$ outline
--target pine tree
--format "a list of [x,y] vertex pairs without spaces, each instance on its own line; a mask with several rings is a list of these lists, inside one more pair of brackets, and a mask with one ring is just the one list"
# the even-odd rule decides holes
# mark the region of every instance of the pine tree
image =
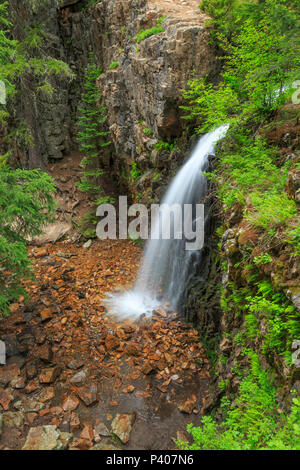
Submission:
[[80,149],[86,155],[82,162],[85,167],[81,181],[78,185],[80,190],[95,194],[101,192],[99,185],[99,177],[103,174],[103,170],[99,168],[99,160],[100,152],[112,143],[106,139],[108,133],[103,129],[105,121],[107,117],[105,113],[107,107],[99,105],[100,95],[100,90],[96,87],[96,82],[102,71],[101,69],[96,66],[92,52],[90,52],[88,66],[87,66],[82,100],[83,104],[79,109],[80,114],[78,124],[79,129],[77,139],[80,144]]
[[39,235],[44,224],[51,220],[54,208],[54,201],[51,193],[55,190],[51,177],[39,170],[12,170],[7,167],[2,167],[0,171],[0,314],[9,314],[9,304],[17,300],[20,295],[25,293],[21,284],[22,280],[32,276],[30,259],[28,259],[26,241],[28,237]]
[[[8,154],[0,157],[0,317],[9,313],[9,305],[18,299],[21,294],[26,294],[21,282],[25,279],[32,276],[31,263],[28,258],[26,240],[30,237],[40,234],[42,226],[51,220],[54,208],[54,201],[52,195],[55,189],[52,179],[49,175],[39,170],[10,169],[7,164]],[[18,53],[19,43],[8,38],[11,24],[8,19],[8,2],[0,1],[0,80],[4,81],[9,97],[13,87],[13,80],[16,75],[20,76],[27,71],[28,65]],[[9,113],[4,105],[0,105],[0,122],[3,126],[7,126],[6,121],[9,117]]]

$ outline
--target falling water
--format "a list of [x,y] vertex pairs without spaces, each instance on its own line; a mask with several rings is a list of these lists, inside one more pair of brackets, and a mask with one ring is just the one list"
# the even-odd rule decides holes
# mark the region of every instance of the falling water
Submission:
[[[162,239],[161,232],[159,239],[150,239],[147,244],[137,280],[132,290],[111,294],[103,301],[109,312],[121,318],[132,317],[138,317],[142,314],[151,315],[152,311],[156,309],[161,305],[168,303],[170,307],[176,311],[179,306],[190,276],[196,265],[200,262],[201,250],[186,250],[186,240],[183,234],[182,239],[175,239],[174,236],[167,240]],[[154,229],[161,230],[161,220],[170,215],[166,207],[177,203],[183,208],[185,204],[194,204],[203,202],[207,189],[206,179],[203,173],[208,168],[208,157],[213,154],[218,141],[227,134],[228,125],[223,125],[215,130],[203,136],[196,145],[189,158],[172,181],[162,201],[162,205],[155,223]]]

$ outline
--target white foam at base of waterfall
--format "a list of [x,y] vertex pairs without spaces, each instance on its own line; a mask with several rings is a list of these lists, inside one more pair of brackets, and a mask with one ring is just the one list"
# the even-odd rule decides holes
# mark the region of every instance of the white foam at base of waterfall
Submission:
[[[108,294],[103,303],[109,313],[121,319],[130,318],[137,318],[143,314],[148,316],[161,305],[167,303],[176,311],[185,288],[192,267],[201,261],[201,255],[199,251],[186,251],[185,239],[183,235],[182,239],[157,240],[153,239],[148,240],[139,272],[136,282],[132,289]],[[217,142],[226,135],[228,125],[223,125],[202,136],[186,162],[178,172],[170,184],[161,203],[169,207],[177,203],[183,208],[185,204],[195,204],[204,200],[207,190],[206,178],[202,173],[207,169],[209,156],[214,154]],[[159,214],[160,218],[169,217],[168,210],[162,208]]]

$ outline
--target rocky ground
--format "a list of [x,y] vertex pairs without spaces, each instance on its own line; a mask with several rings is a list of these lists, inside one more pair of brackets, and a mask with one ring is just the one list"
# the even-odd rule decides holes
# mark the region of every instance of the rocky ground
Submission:
[[[0,339],[6,342],[7,364],[0,366],[0,449],[109,449],[113,448],[136,449],[162,449],[177,448],[173,440],[186,438],[185,430],[188,423],[198,423],[208,402],[209,364],[196,330],[191,326],[179,320],[174,312],[158,310],[151,319],[141,318],[135,322],[119,322],[106,314],[101,302],[106,293],[115,289],[130,287],[134,281],[142,253],[141,247],[131,241],[94,240],[87,243],[73,227],[64,232],[64,225],[69,226],[74,218],[79,219],[91,207],[88,199],[75,188],[80,176],[80,155],[75,154],[49,166],[48,170],[55,179],[58,190],[57,199],[58,207],[56,223],[47,228],[43,236],[28,248],[36,280],[25,283],[29,299],[21,297],[18,303],[12,305],[10,317],[0,322]],[[113,195],[113,187],[105,189]]]
[[31,300],[27,303],[23,298],[11,307],[12,315],[0,323],[0,338],[5,340],[7,348],[7,365],[0,367],[0,415],[1,431],[0,448],[5,449],[87,449],[120,447],[131,449],[166,449],[176,447],[172,439],[185,438],[184,431],[189,422],[199,422],[208,389],[209,365],[197,333],[193,328],[160,310],[149,320],[142,319],[137,322],[118,323],[106,315],[101,303],[104,293],[120,285],[129,286],[134,279],[142,249],[129,241],[97,241],[89,248],[83,248],[82,243],[62,242],[29,248],[38,282],[26,285]]

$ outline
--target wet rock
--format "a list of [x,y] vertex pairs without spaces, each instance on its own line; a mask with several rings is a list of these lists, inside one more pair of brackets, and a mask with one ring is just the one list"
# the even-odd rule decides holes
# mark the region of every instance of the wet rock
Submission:
[[39,382],[38,384],[37,380],[32,380],[27,384],[25,388],[25,392],[26,394],[30,394],[35,391],[39,388]]
[[76,392],[79,397],[87,407],[94,404],[98,401],[97,396],[97,389],[96,385],[92,384],[93,385],[88,385],[78,388]]
[[0,388],[0,404],[3,408],[5,410],[9,410],[10,404],[13,399],[13,397],[11,393],[7,390],[5,390],[2,388]]
[[187,399],[187,400],[179,404],[178,403],[178,407],[179,411],[184,412],[182,413],[191,414],[192,413],[194,408],[195,408],[196,402],[196,400],[194,399]]
[[26,420],[27,424],[32,425],[36,418],[39,416],[38,413],[32,412],[28,412],[30,413],[26,413]]
[[110,351],[117,348],[117,346],[118,348],[120,343],[118,338],[114,335],[112,334],[108,334],[105,339],[105,345],[107,350]]
[[129,441],[130,437],[131,430],[135,420],[136,414],[134,413],[132,414],[117,414],[111,424],[111,431],[120,439],[123,444],[125,444]]
[[20,375],[20,371],[19,367],[15,364],[10,364],[12,365],[0,366],[0,385],[7,386],[10,382],[10,381],[14,379],[18,376]]
[[67,412],[68,411],[73,411],[78,407],[80,402],[79,401],[77,397],[73,396],[70,396],[66,398],[62,406],[63,410]]
[[150,362],[146,362],[141,369],[141,371],[144,373],[142,374],[148,375],[154,370],[153,366]]
[[22,413],[35,412],[41,411],[44,407],[44,404],[38,401],[34,398],[25,398],[25,399],[17,401],[13,405],[15,409],[24,412]]
[[70,429],[71,433],[76,433],[80,428],[80,420],[77,414],[76,413],[72,413],[70,419]]
[[61,372],[61,368],[59,367],[53,367],[55,368],[43,369],[41,372],[39,376],[39,382],[42,384],[47,384],[55,382],[56,380],[59,376]]
[[85,439],[91,441],[93,441],[94,437],[94,433],[93,429],[91,425],[85,425],[80,435],[81,440],[82,439]]
[[1,335],[0,339],[5,342],[6,352],[6,358],[8,358],[12,356],[18,355],[20,351],[19,350],[19,346],[16,335],[12,334],[9,334],[5,335]]
[[82,366],[83,368],[84,362],[76,359],[75,359],[71,361],[67,364],[67,367],[72,370],[76,370],[81,368]]
[[44,344],[39,350],[39,356],[42,361],[47,363],[51,363],[53,358],[53,352],[51,347],[50,344]]
[[46,340],[46,333],[44,332],[45,331],[39,330],[35,332],[35,339],[36,343],[40,345],[44,344],[44,343]]
[[138,356],[140,355],[141,351],[140,346],[133,342],[131,342],[125,347],[124,351],[124,355],[133,356],[137,357]]
[[21,430],[23,429],[25,421],[24,413],[17,411],[19,412],[11,412],[9,411],[3,414],[3,422],[5,426],[6,427],[17,428]]
[[30,380],[34,379],[37,375],[38,371],[37,367],[37,363],[34,361],[27,363],[25,369],[26,375],[28,380]]
[[54,398],[55,394],[54,389],[53,387],[46,387],[39,393],[38,400],[44,403],[48,401],[49,401]]
[[91,441],[84,439],[78,439],[74,441],[73,441],[71,445],[70,444],[70,448],[76,450],[74,449],[83,450],[88,450],[93,446],[92,441]]
[[96,444],[91,448],[89,449],[92,451],[108,451],[119,450],[123,450],[119,447],[116,447],[116,445],[112,443],[101,442]]
[[77,373],[70,379],[70,383],[78,385],[79,384],[83,384],[86,380],[88,376],[88,370],[84,370]]
[[155,310],[154,309],[153,314],[154,314],[160,317],[165,318],[167,317],[167,315],[165,311],[163,309],[159,308]]
[[25,443],[22,450],[62,450],[67,448],[69,443],[72,439],[73,435],[66,433],[60,433],[56,425],[49,425],[45,426],[41,426],[35,427],[30,429]]
[[35,250],[34,256],[35,258],[39,258],[46,257],[48,254],[47,249],[43,248],[42,248]]
[[40,317],[42,322],[46,322],[52,319],[53,317],[54,312],[53,311],[51,308],[44,308],[40,313]]
[[16,378],[12,380],[10,384],[11,386],[12,387],[16,389],[24,389],[26,385],[25,378],[23,377],[16,377]]
[[110,433],[108,429],[104,423],[100,422],[96,424],[94,428],[96,434],[98,434],[100,436],[106,437],[110,436]]
[[8,358],[7,363],[7,365],[11,365],[14,364],[21,369],[23,368],[26,362],[23,356],[19,355],[15,355],[17,356],[12,356]]

